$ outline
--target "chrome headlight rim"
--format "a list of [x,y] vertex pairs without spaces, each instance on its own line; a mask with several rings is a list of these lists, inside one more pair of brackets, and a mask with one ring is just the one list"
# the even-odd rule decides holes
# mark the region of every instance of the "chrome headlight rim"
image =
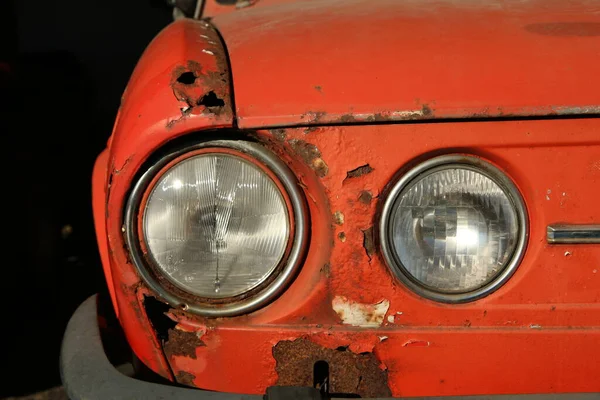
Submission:
[[[229,317],[248,313],[256,310],[271,302],[283,292],[294,278],[298,271],[306,251],[309,230],[307,205],[301,190],[297,183],[297,178],[282,160],[261,144],[245,140],[224,140],[209,140],[180,148],[161,157],[144,172],[134,184],[126,204],[124,219],[124,238],[136,270],[148,287],[160,297],[174,307],[183,309],[192,313],[209,317]],[[225,153],[238,153],[256,164],[275,180],[288,207],[288,215],[290,226],[290,236],[285,254],[277,267],[265,281],[242,295],[221,299],[203,298],[184,291],[171,284],[152,264],[152,257],[144,254],[143,234],[140,230],[141,215],[145,212],[142,208],[144,197],[152,190],[151,183],[156,180],[166,168],[176,160],[182,160],[200,153],[208,154],[211,148],[221,150]]]
[[[391,187],[382,206],[379,222],[379,234],[381,251],[384,260],[395,276],[406,286],[418,295],[433,301],[444,303],[467,303],[488,296],[502,286],[514,273],[521,262],[526,250],[529,231],[529,222],[527,210],[523,199],[518,189],[511,179],[501,170],[486,160],[472,155],[462,154],[449,154],[432,158],[420,163],[401,176]],[[403,190],[417,179],[436,170],[448,169],[453,167],[467,168],[484,175],[497,184],[504,192],[511,202],[517,217],[518,227],[518,233],[516,245],[510,259],[499,273],[488,283],[474,290],[458,293],[451,293],[434,290],[421,283],[407,271],[393,249],[391,230],[391,220],[394,213],[394,206]]]

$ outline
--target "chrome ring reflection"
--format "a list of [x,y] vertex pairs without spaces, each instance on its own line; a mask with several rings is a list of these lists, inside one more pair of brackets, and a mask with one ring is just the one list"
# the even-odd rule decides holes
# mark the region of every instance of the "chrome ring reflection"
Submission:
[[[477,157],[462,155],[446,155],[427,160],[403,175],[390,191],[384,203],[379,224],[380,245],[384,259],[398,278],[413,291],[426,298],[440,302],[457,303],[472,301],[492,293],[510,278],[522,259],[526,245],[528,234],[528,221],[525,205],[517,189],[510,179],[495,167]],[[395,210],[401,193],[415,183],[439,171],[451,170],[452,168],[473,172],[488,178],[508,197],[516,216],[518,230],[513,250],[506,257],[502,267],[489,281],[481,280],[482,286],[462,291],[441,289],[435,286],[426,285],[406,269],[397,254],[398,250],[392,234]],[[489,216],[481,214],[481,210],[448,207],[442,212],[452,214],[449,218],[459,221],[460,217],[465,221],[472,221],[466,225],[457,224],[454,228],[455,244],[461,243],[466,248],[481,240],[487,240],[485,229],[482,225]],[[413,234],[420,237],[415,242],[420,244],[422,253],[432,253],[437,241],[431,240],[435,219],[425,212],[420,217],[420,225],[413,220],[414,227]]]
[[[305,252],[308,231],[307,208],[295,176],[284,163],[268,150],[256,143],[238,140],[212,140],[194,145],[169,154],[150,167],[136,183],[128,200],[125,215],[125,237],[134,263],[141,276],[148,286],[173,306],[185,306],[189,312],[212,317],[237,315],[253,311],[271,301],[280,294],[291,281],[296,273]],[[140,245],[138,226],[138,216],[144,195],[148,190],[149,185],[168,164],[185,155],[206,148],[219,148],[237,151],[253,159],[265,166],[278,180],[289,199],[291,223],[294,227],[287,256],[270,280],[247,296],[237,296],[230,301],[226,299],[218,304],[200,298],[192,293],[185,291],[185,298],[162,285],[156,277],[156,268],[150,269],[148,263],[152,260],[143,255]],[[177,185],[176,180],[172,184]]]

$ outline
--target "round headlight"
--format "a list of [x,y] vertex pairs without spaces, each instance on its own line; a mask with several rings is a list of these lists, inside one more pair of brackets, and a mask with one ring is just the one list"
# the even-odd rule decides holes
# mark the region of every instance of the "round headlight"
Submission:
[[280,292],[284,284],[288,283],[298,263],[305,236],[304,207],[294,177],[284,164],[265,149],[253,143],[236,141],[213,141],[167,156],[143,175],[134,189],[128,207],[128,242],[136,251],[138,269],[149,285],[169,301],[184,305],[192,311],[207,315],[233,315],[254,309]]
[[525,247],[527,231],[527,220],[524,204],[514,184],[499,170],[478,158],[457,155],[434,158],[420,165],[404,176],[392,190],[384,206],[381,224],[382,249],[385,258],[401,280],[418,293],[431,299],[447,302],[460,302],[474,300],[490,293],[508,279],[518,264]]

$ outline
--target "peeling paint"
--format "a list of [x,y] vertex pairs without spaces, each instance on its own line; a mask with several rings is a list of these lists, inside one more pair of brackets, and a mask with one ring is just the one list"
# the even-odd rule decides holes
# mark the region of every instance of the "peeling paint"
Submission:
[[168,358],[175,356],[183,356],[196,359],[196,351],[197,347],[204,347],[205,343],[200,338],[201,332],[196,333],[184,331],[175,327],[175,329],[169,329],[168,334],[168,339],[164,344],[163,349]]
[[343,324],[362,327],[378,327],[382,325],[384,317],[388,310],[390,304],[388,300],[383,300],[375,304],[365,304],[354,302],[343,296],[336,296],[332,302],[332,307],[341,319]]
[[369,164],[365,164],[347,172],[346,178],[344,180],[361,177],[362,176],[370,173],[374,171],[374,170]]
[[375,247],[374,234],[373,227],[364,230],[362,230],[363,236],[363,246],[365,250],[365,252],[369,260],[370,261],[371,261],[375,252]]
[[336,225],[343,225],[345,220],[344,214],[340,211],[336,211],[333,215],[333,220]]
[[370,204],[373,198],[373,196],[371,192],[366,190],[364,190],[360,192],[358,199],[361,203],[368,205]]
[[290,139],[288,142],[296,154],[308,165],[316,172],[317,176],[323,178],[328,174],[329,170],[328,166],[322,158],[319,149],[315,145],[299,139]]

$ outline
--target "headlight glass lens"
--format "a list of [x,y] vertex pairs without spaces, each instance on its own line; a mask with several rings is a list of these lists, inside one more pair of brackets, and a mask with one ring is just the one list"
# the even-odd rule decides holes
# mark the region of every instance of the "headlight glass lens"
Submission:
[[285,199],[274,180],[260,167],[242,157],[225,153],[203,153],[185,159],[172,166],[158,178],[148,195],[142,223],[144,241],[149,253],[160,273],[176,286],[191,294],[207,298],[227,298],[243,294],[261,284],[275,271],[285,254],[290,234],[290,220]]
[[509,196],[492,178],[477,169],[460,165],[451,165],[434,168],[421,174],[406,185],[396,199],[391,215],[390,228],[391,248],[405,273],[428,289],[444,293],[464,293],[481,288],[493,280],[511,260],[518,242],[519,226],[518,214]]

